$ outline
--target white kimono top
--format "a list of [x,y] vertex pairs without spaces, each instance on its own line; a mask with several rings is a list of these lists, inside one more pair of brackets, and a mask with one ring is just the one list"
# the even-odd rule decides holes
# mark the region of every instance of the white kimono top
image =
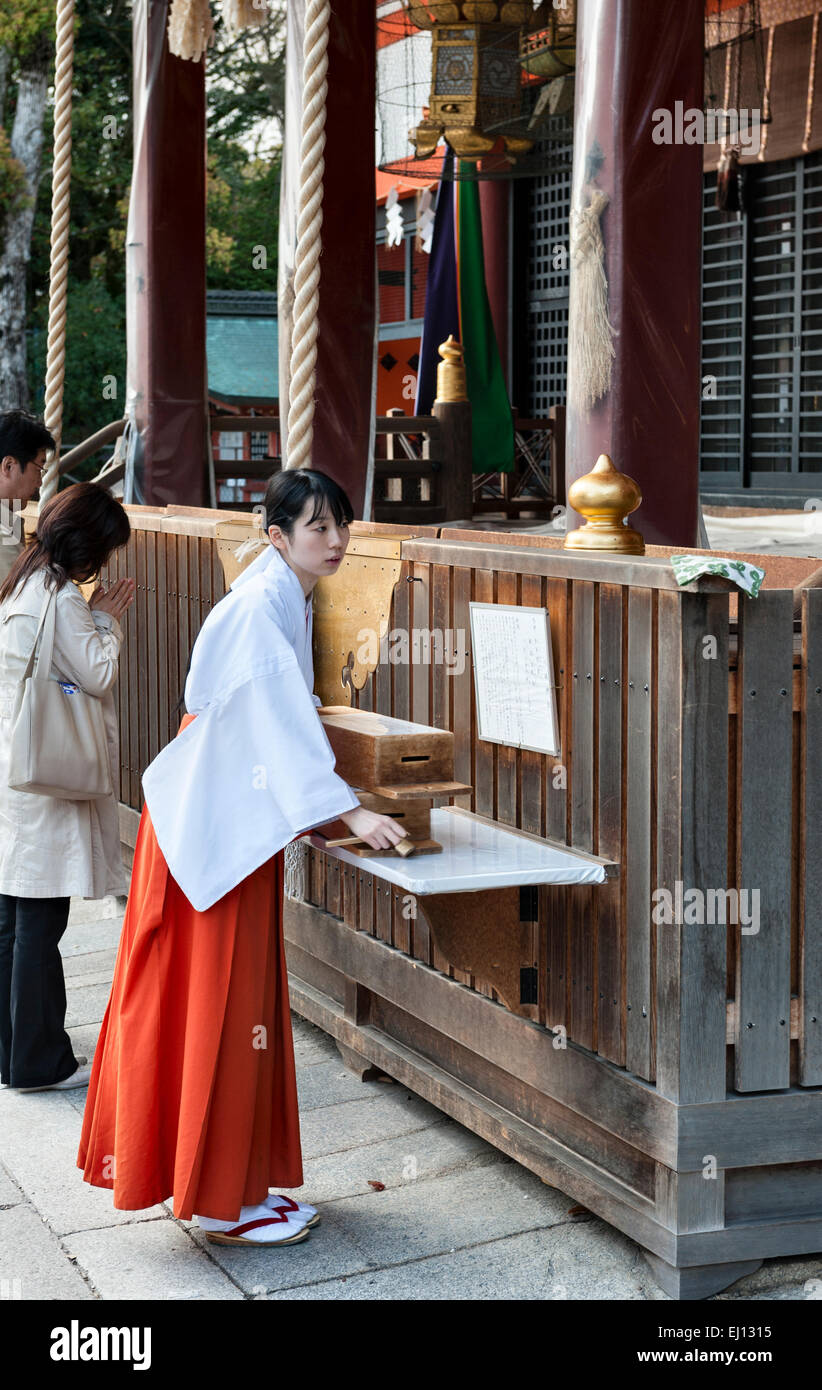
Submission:
[[334,772],[335,758],[316,709],[321,702],[313,693],[312,606],[297,577],[274,546],[270,546],[232,583],[231,590],[210,612],[195,642],[185,689],[186,709],[199,716],[165,747],[144,772],[143,789],[157,840],[172,875],[196,911],[205,911],[298,835],[360,805],[354,791]]

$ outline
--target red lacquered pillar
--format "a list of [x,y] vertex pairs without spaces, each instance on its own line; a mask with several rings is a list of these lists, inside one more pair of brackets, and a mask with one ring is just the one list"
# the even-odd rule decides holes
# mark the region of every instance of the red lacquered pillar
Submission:
[[[602,219],[610,318],[616,334],[611,390],[589,411],[568,409],[566,483],[590,471],[601,453],[608,453],[618,469],[636,479],[644,501],[630,521],[650,544],[694,546],[697,539],[700,382],[700,266],[703,147],[699,144],[654,143],[662,128],[653,112],[669,109],[676,134],[675,107],[702,109],[704,0],[582,0],[579,7],[572,209],[586,207],[593,186],[606,192],[610,200]],[[568,527],[581,525],[582,518],[569,508]]]

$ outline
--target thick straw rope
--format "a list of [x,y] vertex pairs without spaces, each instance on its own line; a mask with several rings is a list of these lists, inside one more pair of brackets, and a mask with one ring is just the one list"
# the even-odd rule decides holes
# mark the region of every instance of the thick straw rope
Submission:
[[294,309],[290,366],[290,400],[288,418],[288,454],[286,467],[292,469],[310,466],[313,435],[315,376],[317,351],[321,238],[328,57],[327,53],[331,9],[330,0],[308,0],[305,23],[303,78],[303,101],[299,213],[294,278]]
[[74,0],[58,0],[56,16],[56,55],[50,275],[44,421],[56,441],[56,449],[49,459],[40,489],[41,503],[57,492],[59,480],[59,455],[62,427],[65,356],[72,136],[71,128],[74,22]]
[[190,61],[199,62],[208,48],[214,41],[214,32],[209,0],[172,0],[168,24],[168,36],[169,50],[173,55]]
[[610,322],[608,308],[608,285],[604,265],[604,245],[599,221],[609,200],[602,190],[593,187],[588,205],[571,213],[571,270],[569,316],[568,373],[568,406],[578,413],[588,413],[600,398],[609,392],[615,351],[613,343],[614,330]]
[[[308,0],[305,21],[303,73],[303,103],[299,211],[294,277],[294,295],[286,467],[290,469],[311,466],[317,350],[323,188],[329,31],[331,8],[329,0]],[[307,844],[299,837],[284,847],[284,895],[299,902],[305,899]]]
[[[198,62],[215,39],[210,0],[172,0],[168,26],[168,38],[170,51],[177,57]],[[221,11],[229,36],[233,38],[239,31],[264,24],[268,17],[268,0],[223,0]]]
[[268,16],[268,9],[267,0],[223,0],[222,9],[223,20],[230,34],[234,34],[243,29],[264,24]]

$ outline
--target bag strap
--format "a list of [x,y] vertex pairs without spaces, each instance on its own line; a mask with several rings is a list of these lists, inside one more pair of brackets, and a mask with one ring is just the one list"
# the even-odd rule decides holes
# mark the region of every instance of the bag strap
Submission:
[[[32,650],[22,677],[22,681],[31,676],[41,679],[48,679],[51,669],[55,634],[56,612],[56,589],[52,589],[47,595],[42,609]],[[38,644],[42,633],[42,641],[38,652]]]

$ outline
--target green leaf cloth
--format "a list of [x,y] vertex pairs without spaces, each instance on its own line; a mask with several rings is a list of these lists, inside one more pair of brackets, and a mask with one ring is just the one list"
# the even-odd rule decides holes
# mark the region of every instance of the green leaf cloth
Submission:
[[671,557],[671,563],[677,582],[680,587],[690,583],[702,574],[714,574],[731,580],[741,589],[752,597],[757,598],[765,574],[764,570],[740,560],[724,557],[709,557],[697,555],[678,555]]

